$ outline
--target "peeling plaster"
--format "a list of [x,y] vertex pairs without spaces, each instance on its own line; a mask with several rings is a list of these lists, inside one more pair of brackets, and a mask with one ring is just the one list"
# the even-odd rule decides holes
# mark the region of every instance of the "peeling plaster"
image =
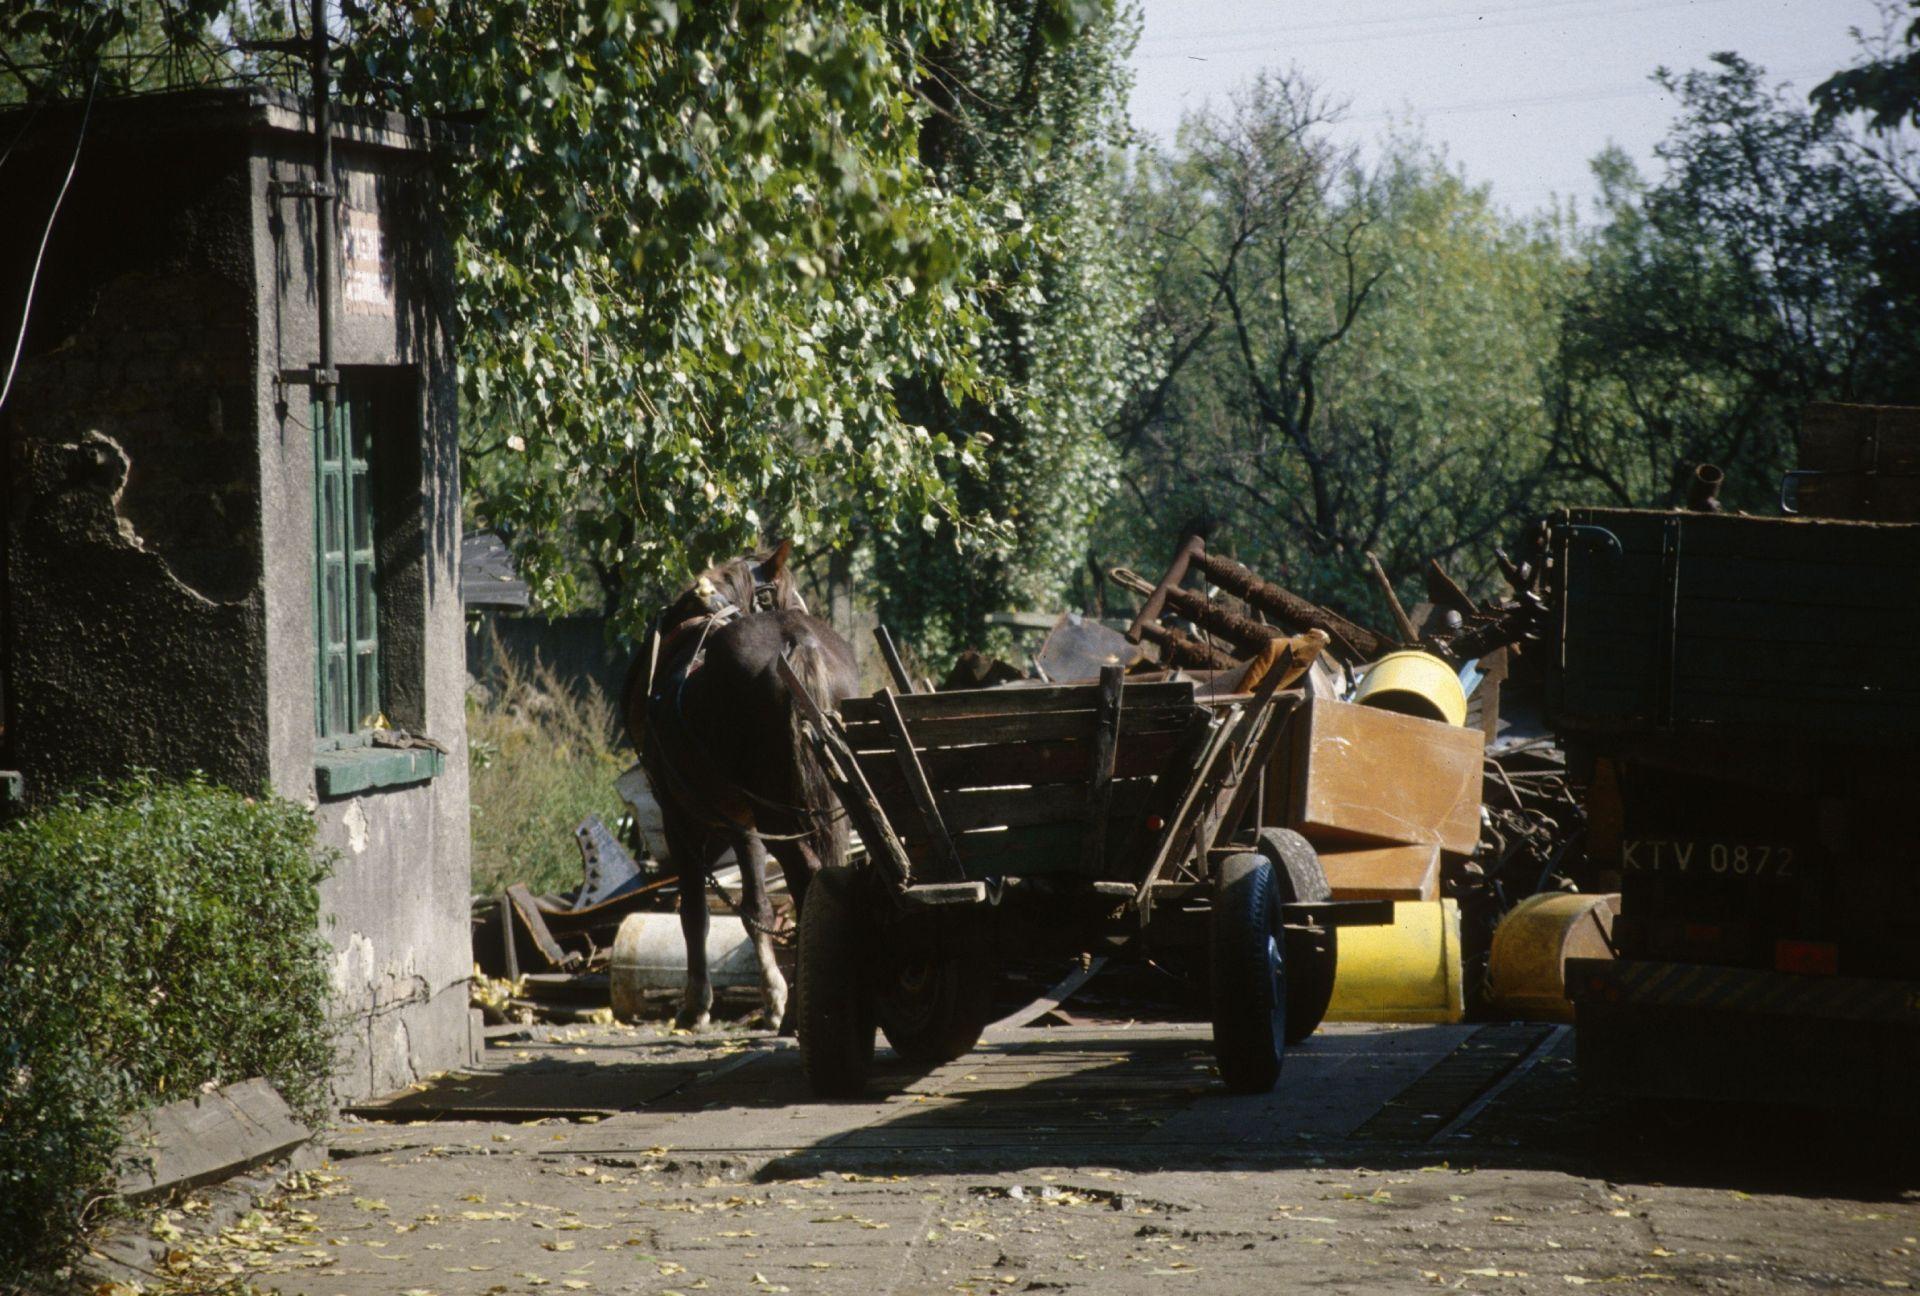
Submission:
[[357,799],[352,802],[342,818],[342,824],[346,831],[348,848],[356,855],[363,854],[367,850],[369,839],[369,822],[361,801]]

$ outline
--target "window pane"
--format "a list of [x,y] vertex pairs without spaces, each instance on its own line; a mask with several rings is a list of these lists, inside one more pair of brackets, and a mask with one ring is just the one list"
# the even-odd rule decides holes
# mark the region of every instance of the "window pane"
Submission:
[[347,642],[345,573],[343,565],[337,562],[329,562],[326,568],[322,594],[324,611],[323,621],[325,638],[324,643],[328,649],[343,648]]
[[345,416],[344,408],[336,403],[334,421],[330,424],[326,422],[324,415],[324,404],[315,403],[315,424],[321,429],[320,446],[320,455],[323,460],[336,463],[341,459],[340,428]]
[[[345,419],[350,432],[351,455],[353,459],[363,464],[372,459],[371,443],[375,422],[371,415],[372,402],[363,396],[351,403],[351,416]],[[343,417],[349,414],[348,406],[342,406]]]
[[343,480],[338,470],[323,470],[321,495],[322,499],[321,542],[324,555],[332,555],[341,552],[343,544],[343,529],[342,522],[343,504],[341,499]]
[[357,551],[366,552],[371,550],[373,543],[371,511],[371,494],[367,471],[363,468],[354,469],[351,477],[352,537],[352,547]]
[[323,734],[330,735],[351,732],[352,724],[348,715],[349,695],[345,656],[334,652],[326,657],[325,692],[326,701]]
[[356,727],[365,726],[381,709],[378,695],[377,672],[377,651],[373,646],[357,652],[354,657],[354,693],[353,700]]
[[354,589],[354,612],[353,633],[356,644],[368,643],[377,639],[377,624],[372,566],[370,562],[356,561],[353,565]]

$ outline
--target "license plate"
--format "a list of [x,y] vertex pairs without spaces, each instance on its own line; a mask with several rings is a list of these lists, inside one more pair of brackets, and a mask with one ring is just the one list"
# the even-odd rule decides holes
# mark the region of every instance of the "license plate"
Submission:
[[1655,873],[1690,876],[1778,880],[1796,876],[1796,848],[1788,844],[1701,840],[1643,839],[1622,841],[1620,863],[1622,872]]

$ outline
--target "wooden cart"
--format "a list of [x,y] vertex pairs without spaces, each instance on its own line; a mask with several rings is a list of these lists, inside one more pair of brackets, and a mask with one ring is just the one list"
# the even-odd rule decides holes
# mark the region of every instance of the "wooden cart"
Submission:
[[1304,837],[1261,824],[1260,777],[1303,695],[1266,687],[1255,693],[1208,698],[1189,680],[1132,681],[1110,666],[1097,683],[912,693],[885,690],[824,713],[789,671],[787,681],[806,713],[805,729],[867,851],[863,864],[825,869],[809,889],[800,918],[798,1027],[806,1073],[816,1093],[838,1096],[860,1093],[870,1069],[876,1024],[899,1054],[920,1062],[950,1061],[973,1046],[988,1018],[997,971],[994,949],[1148,952],[1181,960],[1206,976],[1220,1076],[1236,1092],[1265,1092],[1279,1075],[1283,1048],[1317,1028],[1332,990],[1337,926],[1391,922],[1390,902],[1331,900],[1317,857]]

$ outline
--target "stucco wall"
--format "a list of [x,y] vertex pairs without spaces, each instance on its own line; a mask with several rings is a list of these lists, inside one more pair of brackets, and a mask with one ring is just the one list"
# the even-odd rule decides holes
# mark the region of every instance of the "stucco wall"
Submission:
[[310,181],[314,174],[309,139],[275,134],[255,163],[255,191],[263,204],[256,245],[264,345],[259,357],[261,456],[274,469],[263,478],[264,545],[268,570],[310,574],[268,583],[265,603],[272,782],[285,796],[314,803],[323,838],[340,851],[342,863],[322,892],[343,1023],[343,1096],[385,1092],[465,1060],[468,1041],[468,811],[464,717],[464,640],[457,567],[460,532],[454,361],[443,321],[449,303],[429,297],[429,284],[446,281],[448,251],[431,208],[426,158],[344,144],[335,146],[336,181],[361,232],[376,223],[392,264],[386,303],[364,275],[337,315],[334,362],[339,366],[405,366],[417,392],[422,429],[414,506],[402,517],[381,544],[382,605],[417,604],[418,616],[382,619],[391,720],[448,747],[444,772],[430,782],[321,803],[314,799],[313,459],[308,390],[274,383],[279,372],[311,364],[318,354],[312,271],[312,202],[267,196],[273,182]]
[[[268,788],[310,807],[341,863],[323,891],[325,933],[334,947],[343,1100],[363,1099],[468,1057],[468,848],[455,375],[447,321],[448,249],[432,210],[429,159],[390,124],[348,121],[335,154],[360,275],[338,318],[336,365],[396,369],[418,400],[420,443],[394,458],[405,471],[382,485],[379,548],[391,719],[446,746],[445,771],[428,782],[322,802],[315,795],[314,467],[306,386],[282,380],[317,360],[312,201],[274,192],[275,181],[312,180],[313,143],[295,110],[270,98],[228,93],[99,105],[44,263],[19,380],[0,422],[7,437],[4,626],[9,755],[38,799],[87,779],[141,765],[176,773],[195,768],[242,790]],[[0,218],[0,299],[19,301],[47,210],[69,158],[75,124],[53,109],[9,161]],[[375,232],[389,255],[385,278],[372,252]]]
[[[259,787],[265,782],[266,703],[256,460],[252,429],[254,300],[245,136],[233,135],[188,151],[177,134],[144,128],[89,137],[42,265],[21,365],[0,422],[7,448],[7,600],[10,753],[38,796],[134,766],[201,770],[236,787]],[[0,216],[0,297],[18,308],[78,124],[56,119],[10,158]]]

